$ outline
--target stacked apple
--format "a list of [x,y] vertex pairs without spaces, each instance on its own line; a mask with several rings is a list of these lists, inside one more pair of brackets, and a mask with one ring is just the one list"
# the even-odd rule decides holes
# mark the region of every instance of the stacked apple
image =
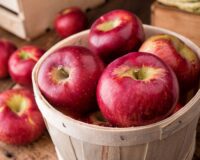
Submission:
[[[44,60],[39,69],[38,76],[38,84],[41,91],[45,98],[55,107],[59,110],[68,115],[88,123],[110,127],[125,127],[146,125],[160,121],[166,118],[180,109],[185,105],[178,99],[191,90],[199,83],[200,67],[200,61],[196,53],[180,40],[174,36],[168,35],[157,35],[150,38],[145,41],[145,36],[142,24],[139,19],[133,13],[123,10],[116,10],[105,14],[95,21],[92,26],[88,38],[89,48],[77,46],[67,46],[60,48],[54,52]],[[106,65],[104,70],[103,63]]]
[[25,46],[17,50],[17,47],[13,43],[6,40],[0,40],[0,79],[6,78],[9,74],[11,76],[12,80],[23,86],[18,89],[13,89],[7,90],[1,93],[0,94],[0,140],[5,143],[19,145],[31,143],[41,136],[45,129],[44,121],[34,99],[33,91],[31,89],[32,85],[31,78],[32,69],[38,60],[44,52],[44,51],[35,46]]

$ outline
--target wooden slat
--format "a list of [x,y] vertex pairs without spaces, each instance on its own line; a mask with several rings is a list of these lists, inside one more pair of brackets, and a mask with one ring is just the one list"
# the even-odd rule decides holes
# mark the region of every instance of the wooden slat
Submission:
[[[193,135],[195,130],[194,129],[195,123],[193,123],[188,126],[189,127],[184,128],[177,132],[172,136],[161,141],[157,141],[150,143],[149,144],[147,153],[146,158],[145,160],[183,160],[183,159],[188,153],[191,146],[191,144],[193,141]],[[182,155],[181,157],[179,156]]]
[[13,13],[5,9],[0,6],[0,26],[9,31],[13,33],[22,38],[26,38],[27,35],[26,34],[24,27],[24,21],[20,16],[16,15]]
[[146,156],[146,153],[148,148],[148,144],[143,144],[145,145],[137,145],[137,147],[135,146],[122,147],[121,150],[121,160],[145,160]]
[[[120,154],[121,154],[120,149],[120,147],[107,147],[103,147],[102,152],[102,160],[122,160],[124,159],[121,159]],[[105,152],[107,149],[108,152],[104,154],[106,155],[103,155],[103,149],[105,148]]]
[[48,125],[49,130],[48,130],[52,138],[53,136],[54,138],[52,140],[54,144],[59,151],[59,152],[62,156],[63,157],[68,157],[69,160],[78,160],[75,152],[74,147],[71,141],[70,137],[65,134],[64,134],[54,127],[49,124]]
[[19,13],[20,12],[19,5],[18,1],[20,0],[0,0],[0,5],[1,5],[17,13]]
[[[20,0],[20,5],[21,11],[20,11],[24,18],[24,30],[26,34],[26,39],[31,39],[35,38],[43,33],[48,29],[53,27],[53,23],[56,16],[58,12],[67,7],[73,6],[77,6],[83,9],[84,10],[88,8],[93,8],[105,2],[105,0],[92,0],[94,1],[88,0],[55,0],[57,1],[51,0],[52,1],[46,0],[42,0],[42,4],[40,0],[29,1],[31,0]],[[39,16],[44,18],[38,19]]]
[[98,145],[95,145],[84,142],[82,142],[82,143],[83,159],[81,160],[94,160],[94,156],[95,158],[95,160],[102,160],[102,147]]
[[188,150],[191,145],[192,141],[190,140],[194,137],[195,133],[194,131],[196,131],[196,126],[198,122],[198,118],[195,118],[191,124],[189,124],[186,131],[186,135],[184,141],[182,141],[182,148],[181,148],[179,157],[177,157],[177,160],[181,160],[185,158],[184,153],[187,153]]
[[82,147],[83,155],[83,160],[124,160],[126,159],[122,159],[121,156],[120,147],[105,146],[95,145],[84,142],[81,143],[83,143]]
[[76,139],[71,137],[71,142],[74,147],[74,150],[78,160],[83,160],[83,156],[84,152],[83,154],[82,144],[83,145],[82,141]]

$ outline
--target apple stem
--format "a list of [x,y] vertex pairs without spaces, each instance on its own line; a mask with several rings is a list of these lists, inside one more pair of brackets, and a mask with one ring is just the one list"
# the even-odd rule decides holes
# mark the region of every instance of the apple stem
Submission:
[[98,25],[97,28],[99,30],[105,32],[109,31],[115,28],[121,24],[121,20],[119,19],[113,19],[115,20],[111,20]]
[[123,67],[115,69],[114,72],[114,74],[116,74],[121,77],[129,77],[135,80],[148,81],[154,78],[159,75],[160,79],[161,78],[165,75],[165,71],[163,69],[159,68],[155,68],[151,67],[143,66],[139,68],[128,68],[123,66]]
[[66,82],[67,78],[69,77],[69,73],[67,69],[62,66],[58,66],[58,67],[52,69],[52,73],[51,71],[52,77],[55,83],[61,83]]
[[59,69],[60,73],[60,78],[63,79],[70,77],[69,76],[68,72],[63,68],[63,67]]
[[23,50],[19,53],[19,55],[20,59],[24,60],[31,59],[35,61],[39,60],[38,59],[28,52],[27,52]]
[[20,115],[24,113],[28,106],[28,101],[27,103],[26,97],[24,97],[21,95],[16,94],[16,95],[11,96],[9,100],[7,102],[8,107],[13,111],[11,112],[13,112],[18,115]]
[[146,79],[145,78],[143,74],[143,70],[142,69],[138,69],[138,70],[133,71],[133,77],[134,75],[135,79],[140,80]]

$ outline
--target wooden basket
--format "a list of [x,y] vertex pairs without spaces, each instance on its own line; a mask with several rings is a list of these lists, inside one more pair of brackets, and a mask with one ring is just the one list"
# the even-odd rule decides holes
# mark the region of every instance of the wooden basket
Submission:
[[[175,113],[175,114],[164,120],[150,125],[138,127],[118,128],[105,127],[88,124],[73,119],[63,114],[55,109],[47,102],[38,89],[38,81],[37,83],[38,70],[41,64],[52,52],[61,47],[68,45],[78,45],[87,46],[87,41],[88,31],[84,31],[61,41],[50,49],[46,53],[35,66],[32,77],[33,79],[33,85],[36,101],[41,111],[54,144],[59,158],[59,160],[191,160],[194,152],[195,145],[196,129],[200,113],[200,89],[196,94],[181,110]],[[163,29],[146,25],[144,26],[146,37],[160,33],[164,33],[171,34],[178,37],[190,46],[193,50],[197,52],[200,58],[200,49],[193,42],[182,36],[173,32]]]

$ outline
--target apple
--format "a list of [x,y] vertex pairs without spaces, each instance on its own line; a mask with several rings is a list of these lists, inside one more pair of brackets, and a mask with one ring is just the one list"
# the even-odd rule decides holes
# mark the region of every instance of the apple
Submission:
[[13,81],[22,85],[30,87],[32,86],[31,76],[33,67],[34,67],[36,63],[43,54],[44,52],[45,51],[35,46],[24,46],[13,53],[9,60],[9,64],[8,62],[9,68],[9,72],[11,77]]
[[3,78],[7,77],[9,75],[8,70],[8,61],[10,56],[17,48],[13,43],[7,40],[3,39],[1,39],[0,42],[0,79]]
[[182,103],[177,103],[172,113],[173,114],[180,110],[180,109],[184,106],[180,104]]
[[105,119],[100,111],[97,111],[90,113],[87,117],[82,120],[85,122],[91,124],[102,126],[108,127],[112,127],[112,125]]
[[161,35],[156,35],[151,37],[144,42],[140,48],[139,51],[144,52],[148,52],[153,54],[159,57],[173,69],[178,79],[180,87],[181,93],[180,91],[181,94],[191,89],[199,82],[200,72],[200,61],[196,53],[179,39],[178,38],[171,35],[163,34]]
[[179,89],[177,79],[174,73],[171,68],[167,65],[159,58],[153,55],[148,53],[136,52],[132,52],[115,60],[107,66],[99,80],[97,90],[97,100],[101,111],[103,115],[112,125],[120,127],[125,127],[146,125],[152,123],[157,122],[169,116],[172,112],[177,102],[179,93]]
[[103,70],[103,64],[99,57],[97,56],[88,49],[84,47],[78,46],[66,46],[58,49],[46,58],[41,65],[38,72],[38,85],[41,91],[44,96],[54,107],[63,111],[64,109],[68,113],[76,113],[81,114],[89,112],[90,110],[94,110],[96,105],[96,100],[95,96],[97,84],[99,78]]
[[54,27],[56,31],[60,37],[64,38],[81,31],[85,29],[87,25],[87,18],[84,12],[80,9],[76,7],[70,7],[65,9],[59,13],[55,20]]
[[31,91],[27,89],[11,89],[6,91],[5,91],[0,94],[0,141],[9,144],[21,145],[28,144],[34,141],[40,137],[43,133],[45,129],[45,125],[41,114],[36,104],[32,91]]
[[93,52],[101,57],[105,63],[109,63],[110,62],[116,58],[121,56],[129,52],[130,51],[136,51],[140,46],[144,40],[144,36],[145,38],[143,27],[141,22],[137,16],[130,12],[125,10],[114,10],[103,15],[99,18],[92,24],[90,33],[89,34],[89,47]]

